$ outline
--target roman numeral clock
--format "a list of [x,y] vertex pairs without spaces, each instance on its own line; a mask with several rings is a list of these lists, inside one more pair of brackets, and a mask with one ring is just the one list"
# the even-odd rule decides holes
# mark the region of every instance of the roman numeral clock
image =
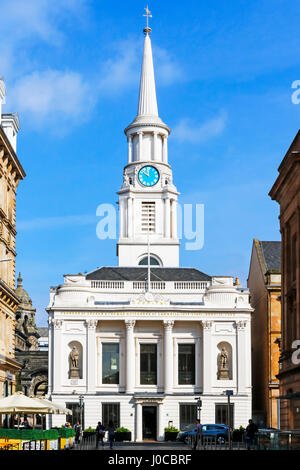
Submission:
[[144,166],[139,170],[138,175],[138,180],[143,186],[150,187],[156,185],[159,179],[159,173],[157,169],[153,166],[149,165],[145,166]]

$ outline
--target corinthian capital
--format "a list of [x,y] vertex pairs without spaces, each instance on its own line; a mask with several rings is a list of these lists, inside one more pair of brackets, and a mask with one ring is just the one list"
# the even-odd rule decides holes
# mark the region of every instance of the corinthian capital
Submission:
[[88,329],[95,329],[97,326],[98,321],[94,319],[90,319],[86,321],[86,322]]
[[134,320],[125,320],[125,325],[127,330],[133,329],[135,325],[136,321]]
[[213,322],[211,321],[202,321],[202,323],[203,329],[208,330],[210,330],[212,327]]
[[174,320],[164,320],[163,322],[165,330],[167,330],[172,331],[174,324]]
[[59,319],[54,319],[53,318],[52,323],[55,329],[61,329],[62,327],[63,321]]

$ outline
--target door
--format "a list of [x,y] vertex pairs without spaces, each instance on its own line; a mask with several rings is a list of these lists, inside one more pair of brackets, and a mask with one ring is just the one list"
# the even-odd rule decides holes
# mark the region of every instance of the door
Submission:
[[155,406],[143,406],[143,440],[156,440],[157,434],[157,407]]

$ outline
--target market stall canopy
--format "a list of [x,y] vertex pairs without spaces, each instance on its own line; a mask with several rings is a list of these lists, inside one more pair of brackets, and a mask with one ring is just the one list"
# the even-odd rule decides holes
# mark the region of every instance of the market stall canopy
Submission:
[[64,406],[53,402],[44,398],[40,397],[31,397],[42,404],[44,404],[48,406],[52,411],[50,411],[50,413],[59,414],[65,414],[72,415],[72,411]]
[[21,392],[17,392],[13,394],[0,400],[0,414],[18,413],[39,414],[46,414],[50,413],[48,404],[43,404],[37,400],[26,396]]

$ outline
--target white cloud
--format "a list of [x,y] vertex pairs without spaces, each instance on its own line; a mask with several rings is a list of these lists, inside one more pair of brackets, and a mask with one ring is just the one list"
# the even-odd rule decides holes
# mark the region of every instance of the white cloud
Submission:
[[183,119],[174,127],[173,134],[173,138],[181,142],[200,143],[204,142],[223,133],[226,125],[227,119],[227,115],[223,110],[218,116],[206,121],[206,122],[199,124],[200,123],[195,123],[189,119]]
[[[101,68],[101,74],[103,78],[99,82],[99,93],[109,92],[110,93],[121,93],[127,88],[133,85],[138,86],[142,62],[143,52],[143,44],[141,40],[129,40],[114,44],[114,58],[107,61]],[[156,82],[163,86],[182,80],[184,76],[182,69],[178,62],[173,58],[170,55],[166,50],[159,47],[154,47],[153,54]]]
[[56,116],[58,122],[67,118],[71,120],[77,119],[80,114],[82,114],[82,109],[88,110],[92,104],[91,92],[89,85],[84,80],[82,76],[78,73],[70,71],[47,70],[40,72],[34,72],[19,79],[15,84],[10,91],[12,99],[10,100],[15,108],[21,113],[30,113],[31,117],[35,120],[41,121],[47,118]]

